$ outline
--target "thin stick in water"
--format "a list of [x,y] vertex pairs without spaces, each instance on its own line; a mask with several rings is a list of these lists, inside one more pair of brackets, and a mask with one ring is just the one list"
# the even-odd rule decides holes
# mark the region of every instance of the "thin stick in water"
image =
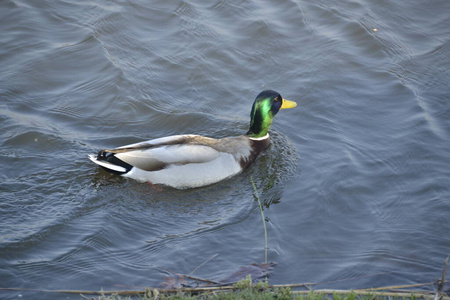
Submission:
[[265,242],[265,262],[267,265],[268,255],[268,241],[267,234],[266,223],[263,208],[262,204],[260,200],[256,186],[253,180],[252,176],[250,176],[251,182],[255,192],[255,196],[258,201],[262,219],[263,223],[264,232]]

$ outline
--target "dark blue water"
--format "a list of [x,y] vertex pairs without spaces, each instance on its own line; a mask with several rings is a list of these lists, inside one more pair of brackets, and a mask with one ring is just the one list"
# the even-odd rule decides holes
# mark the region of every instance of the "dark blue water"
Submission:
[[[268,218],[269,260],[278,264],[268,282],[275,284],[322,282],[317,288],[361,288],[430,282],[440,276],[444,259],[450,252],[450,34],[448,1],[276,1],[221,1],[197,3],[187,1],[55,1],[4,0],[0,4],[0,165],[0,287],[32,289],[131,289],[162,284],[161,268],[187,274],[217,253],[215,258],[197,270],[193,275],[217,280],[230,274],[240,266],[264,261],[264,238],[261,218],[250,179],[254,178]],[[273,89],[300,105],[295,109],[280,112],[273,123],[271,147],[251,168],[234,178],[203,188],[179,191],[167,188],[159,193],[147,185],[107,174],[88,161],[87,155],[103,149],[174,134],[195,133],[215,137],[243,134],[248,128],[250,107],[256,95],[264,89]],[[47,293],[0,291],[0,298],[61,298]]]

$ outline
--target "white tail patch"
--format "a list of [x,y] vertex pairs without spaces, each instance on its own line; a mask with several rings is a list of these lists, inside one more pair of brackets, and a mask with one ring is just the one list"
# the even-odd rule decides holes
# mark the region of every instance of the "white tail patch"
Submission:
[[92,155],[88,155],[89,159],[95,163],[108,169],[119,172],[124,172],[128,171],[124,168],[120,166],[115,165],[106,161],[101,161],[97,160],[96,156]]

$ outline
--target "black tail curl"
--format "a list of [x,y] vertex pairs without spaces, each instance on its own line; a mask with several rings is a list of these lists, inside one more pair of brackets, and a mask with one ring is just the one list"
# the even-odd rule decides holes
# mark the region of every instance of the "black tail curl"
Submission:
[[133,166],[123,161],[116,157],[114,153],[109,152],[105,150],[100,150],[102,151],[99,151],[97,156],[97,160],[102,161],[106,161],[112,164],[125,168],[126,170],[125,172],[115,171],[117,170],[112,170],[102,166],[101,167],[107,171],[114,174],[118,174],[121,175],[129,172],[133,167]]

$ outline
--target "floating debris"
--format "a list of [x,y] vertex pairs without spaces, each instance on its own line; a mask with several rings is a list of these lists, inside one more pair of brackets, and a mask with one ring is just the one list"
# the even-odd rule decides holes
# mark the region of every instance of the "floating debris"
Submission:
[[194,288],[212,286],[230,286],[235,283],[250,276],[254,282],[256,282],[268,276],[270,276],[274,268],[277,264],[274,261],[269,263],[260,263],[262,264],[253,263],[247,266],[240,266],[237,271],[218,281],[196,277],[189,275],[177,273],[166,269],[159,269],[162,271],[170,275],[165,277],[164,276],[162,286],[166,289],[177,289],[189,287],[196,287]]

